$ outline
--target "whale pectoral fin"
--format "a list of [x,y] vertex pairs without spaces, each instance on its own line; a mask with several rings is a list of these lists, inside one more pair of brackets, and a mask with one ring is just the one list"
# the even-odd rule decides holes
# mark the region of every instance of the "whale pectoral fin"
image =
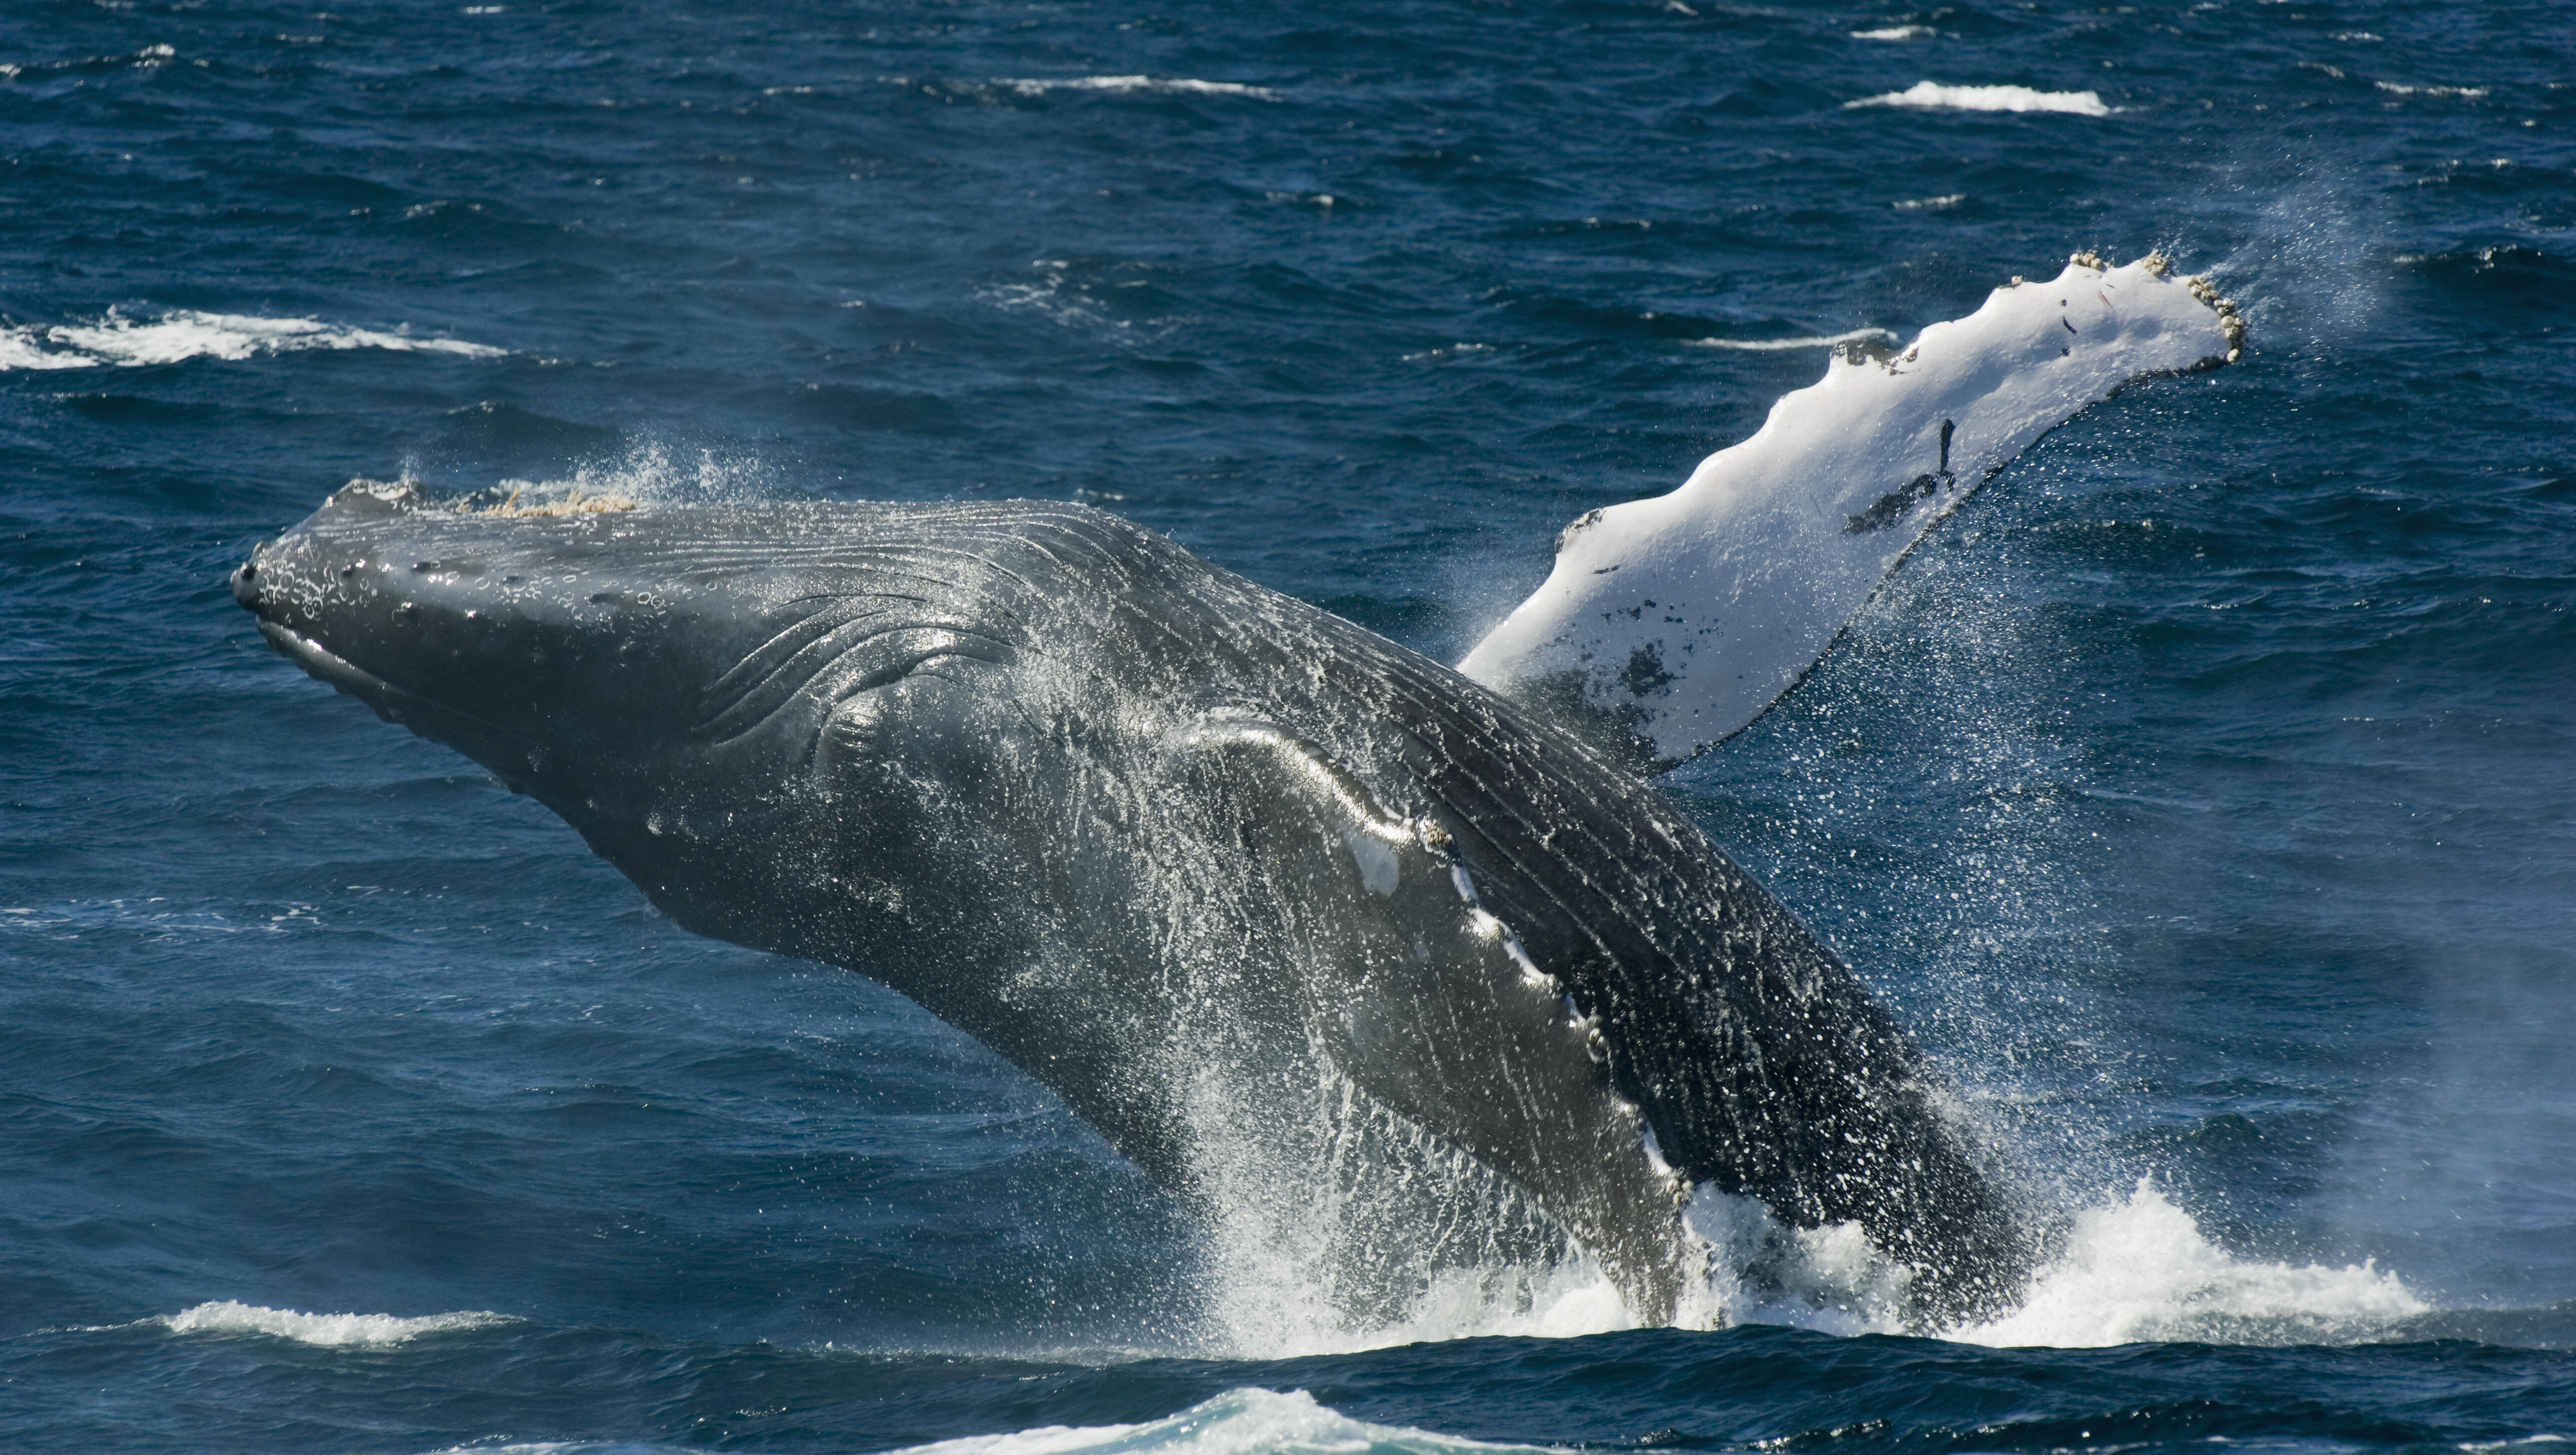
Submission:
[[1220,780],[1241,841],[1271,891],[1311,1034],[1336,1067],[1371,1098],[1522,1188],[1606,1269],[1643,1320],[1660,1323],[1673,1311],[1679,1274],[1678,1207],[1683,1190],[1646,1149],[1643,1119],[1613,1090],[1593,1023],[1577,1014],[1556,979],[1532,963],[1508,925],[1478,906],[1469,874],[1437,845],[1447,836],[1431,824],[1388,813],[1351,777],[1302,740],[1266,724],[1231,721],[1193,737],[1192,748]]

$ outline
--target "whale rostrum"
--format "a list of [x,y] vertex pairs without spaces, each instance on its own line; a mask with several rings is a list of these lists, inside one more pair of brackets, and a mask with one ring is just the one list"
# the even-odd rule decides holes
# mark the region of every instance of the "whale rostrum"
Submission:
[[2009,1303],[2032,1251],[1981,1145],[1945,1108],[1945,1085],[1856,976],[1657,791],[1533,712],[1356,625],[1212,567],[1165,540],[1094,509],[1054,504],[665,506],[546,515],[436,509],[413,486],[358,482],[251,557],[233,588],[280,651],[385,717],[464,753],[563,817],[679,925],[719,939],[848,967],[886,983],[1027,1071],[1172,1194],[1200,1210],[1329,1187],[1359,1231],[1319,1280],[1356,1319],[1403,1297],[1360,1245],[1479,1197],[1513,1200],[1597,1262],[1642,1322],[1670,1321],[1697,1276],[1677,1211],[1695,1183],[1755,1197],[1797,1227],[1855,1221],[1910,1277],[1911,1318],[1932,1327]]

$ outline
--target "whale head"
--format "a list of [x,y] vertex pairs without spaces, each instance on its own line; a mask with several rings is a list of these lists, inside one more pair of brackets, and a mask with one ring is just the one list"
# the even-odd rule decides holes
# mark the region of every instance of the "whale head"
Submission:
[[434,505],[414,485],[361,481],[339,491],[302,524],[259,547],[231,578],[235,596],[281,653],[390,720],[462,752],[565,818],[683,926],[726,939],[815,956],[857,939],[910,935],[943,943],[990,919],[961,888],[1013,872],[1006,796],[1021,796],[1044,746],[1035,725],[1059,710],[1030,700],[1018,666],[1035,652],[1024,576],[956,545],[962,508],[842,505],[609,509],[547,514],[471,512]]

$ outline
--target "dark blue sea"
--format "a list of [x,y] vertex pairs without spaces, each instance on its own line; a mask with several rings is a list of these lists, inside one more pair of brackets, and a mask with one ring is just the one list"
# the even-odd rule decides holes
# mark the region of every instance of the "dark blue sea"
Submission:
[[[885,1450],[955,1440],[946,1455],[1455,1455],[1469,1444],[1787,1452],[2520,1450],[2576,1436],[2576,7],[2346,0],[1959,3],[1915,11],[1647,0],[961,3],[9,0],[0,16],[0,1446],[22,1451]],[[2013,1150],[2057,1248],[2016,1314],[1937,1339],[1898,1333],[1815,1250],[1813,1287],[1772,1289],[1720,1330],[1633,1329],[1594,1296],[1432,1301],[1376,1336],[1317,1334],[1295,1268],[1219,1277],[1195,1220],[996,1055],[862,977],[687,935],[538,805],[315,682],[264,644],[225,588],[229,569],[352,477],[712,499],[1082,500],[1448,661],[1546,575],[1554,532],[1586,509],[1663,492],[1825,369],[1823,339],[1867,327],[1908,335],[2086,247],[2212,273],[2252,323],[2241,364],[2134,386],[2047,436],[1925,540],[1812,675],[1749,730],[1663,780],[1694,819],[1845,954]]]

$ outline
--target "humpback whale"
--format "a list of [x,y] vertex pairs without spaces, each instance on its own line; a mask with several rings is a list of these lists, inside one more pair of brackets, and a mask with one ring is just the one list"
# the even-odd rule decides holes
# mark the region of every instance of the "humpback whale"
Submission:
[[[1932,1328],[2009,1304],[2033,1250],[1981,1142],[1948,1112],[1944,1082],[1853,972],[1643,779],[1530,710],[1361,627],[1225,572],[1116,516],[1065,504],[658,506],[549,514],[445,509],[412,485],[359,481],[251,556],[231,584],[270,643],[392,722],[460,751],[561,816],[681,927],[724,940],[849,967],[886,983],[1027,1071],[1174,1196],[1205,1209],[1263,1187],[1333,1187],[1381,1208],[1449,1194],[1411,1174],[1376,1180],[1346,1165],[1357,1128],[1528,1206],[1605,1271],[1641,1322],[1671,1320],[1694,1275],[1678,1210],[1697,1183],[1757,1198],[1792,1226],[1855,1222],[1909,1277],[1910,1318]],[[1375,1294],[1353,1279],[1330,1294],[1360,1308]]]

